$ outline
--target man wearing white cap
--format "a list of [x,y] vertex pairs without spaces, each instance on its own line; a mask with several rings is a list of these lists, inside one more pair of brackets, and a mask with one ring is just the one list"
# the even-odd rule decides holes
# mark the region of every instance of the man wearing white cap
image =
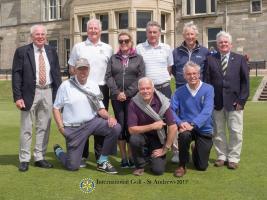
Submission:
[[117,138],[121,130],[121,128],[114,117],[111,117],[105,109],[102,101],[103,97],[97,84],[87,79],[89,74],[90,68],[87,59],[81,58],[76,61],[75,70],[75,76],[68,80],[62,83],[58,91],[54,105],[53,112],[56,123],[61,134],[65,137],[67,151],[65,154],[61,147],[57,143],[54,147],[54,151],[56,156],[63,165],[69,170],[78,170],[81,162],[83,149],[87,138],[91,135],[95,135],[104,136],[104,142],[100,157],[97,161],[97,170],[103,171],[107,173],[113,174],[117,173],[116,169],[112,166],[108,160],[108,156],[114,152],[114,148],[116,148]]

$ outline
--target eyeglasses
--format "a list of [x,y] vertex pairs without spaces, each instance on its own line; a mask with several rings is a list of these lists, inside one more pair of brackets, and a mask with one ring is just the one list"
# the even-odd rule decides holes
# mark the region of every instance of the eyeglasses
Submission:
[[127,44],[131,41],[128,39],[124,40],[120,40],[119,41],[118,40],[119,44],[123,44],[123,43]]

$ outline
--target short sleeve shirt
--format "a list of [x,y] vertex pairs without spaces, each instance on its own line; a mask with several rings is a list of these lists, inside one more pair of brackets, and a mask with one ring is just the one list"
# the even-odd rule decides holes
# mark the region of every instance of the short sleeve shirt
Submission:
[[90,65],[90,73],[88,79],[89,80],[94,82],[98,84],[99,85],[105,85],[105,76],[107,65],[108,62],[113,52],[111,46],[107,44],[100,41],[96,44],[93,44],[88,38],[86,41],[75,44],[71,52],[70,56],[69,61],[68,60],[69,65],[75,66],[76,61],[80,58],[86,58],[88,61]]

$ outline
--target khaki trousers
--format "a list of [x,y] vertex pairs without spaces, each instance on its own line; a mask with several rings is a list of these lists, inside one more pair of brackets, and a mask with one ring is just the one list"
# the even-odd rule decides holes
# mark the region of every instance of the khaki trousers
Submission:
[[[215,110],[213,112],[214,130],[213,141],[215,149],[217,155],[217,159],[232,162],[237,163],[240,161],[241,147],[242,149],[243,133],[242,135],[243,129],[243,110],[241,111],[227,111],[223,109],[219,111]],[[226,129],[228,130],[229,134],[229,140],[227,143]]]
[[29,162],[31,158],[31,149],[32,135],[33,135],[32,131],[33,123],[35,126],[35,135],[36,133],[35,146],[33,152],[34,160],[36,161],[43,160],[45,156],[46,151],[49,137],[51,120],[52,102],[52,88],[44,89],[40,89],[36,88],[35,93],[34,101],[32,106],[29,111],[21,111],[21,122],[20,139],[19,158],[20,162]]

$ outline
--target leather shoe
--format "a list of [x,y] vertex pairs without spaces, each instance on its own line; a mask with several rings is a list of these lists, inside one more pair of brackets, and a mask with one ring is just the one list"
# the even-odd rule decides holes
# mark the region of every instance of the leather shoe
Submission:
[[136,169],[133,171],[133,175],[138,176],[142,176],[144,173],[144,169],[142,168],[140,169]]
[[19,171],[24,172],[26,172],[28,170],[29,166],[29,162],[20,162],[19,167],[18,166]]
[[186,168],[182,166],[181,166],[177,168],[174,173],[174,176],[179,177],[183,177],[186,173]]
[[215,167],[221,167],[225,165],[225,161],[223,160],[216,160],[214,164]]
[[238,164],[233,162],[228,162],[228,166],[227,164],[228,169],[233,169],[233,170],[238,168]]
[[47,168],[53,168],[53,165],[47,161],[45,160],[38,160],[40,161],[36,161],[35,164],[36,167]]

